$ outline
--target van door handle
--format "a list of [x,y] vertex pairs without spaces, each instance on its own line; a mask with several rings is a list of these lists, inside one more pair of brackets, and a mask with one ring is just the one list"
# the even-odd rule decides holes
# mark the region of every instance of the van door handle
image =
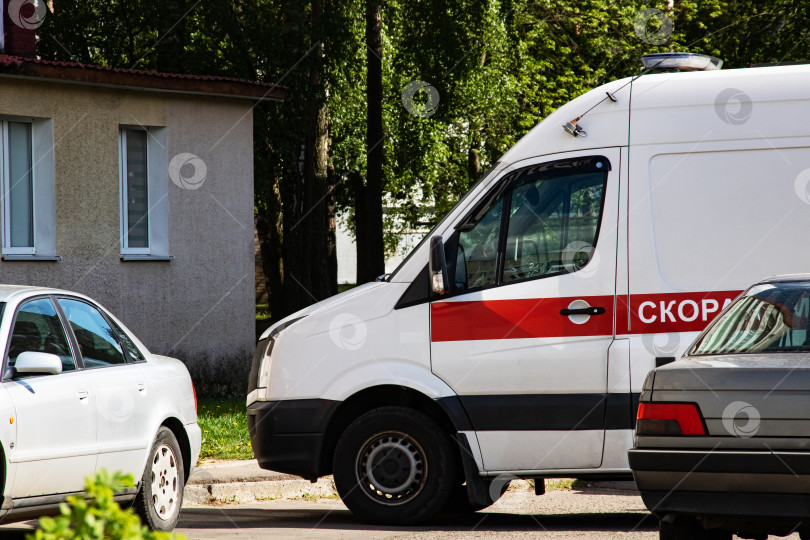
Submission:
[[79,390],[78,392],[78,396],[80,400],[84,400],[88,398],[89,394],[89,392],[85,390]]
[[146,388],[146,386],[145,382],[138,382],[137,385],[138,391],[141,392],[145,392]]
[[560,314],[564,316],[577,315],[600,315],[606,313],[606,309],[602,307],[593,306],[591,307],[570,309],[570,308],[561,309]]

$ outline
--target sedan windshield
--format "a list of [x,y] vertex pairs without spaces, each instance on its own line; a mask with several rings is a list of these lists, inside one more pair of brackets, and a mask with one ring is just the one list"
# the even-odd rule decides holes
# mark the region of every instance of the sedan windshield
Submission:
[[810,322],[810,283],[801,283],[794,282],[757,285],[748,290],[745,295],[735,301],[729,309],[715,321],[704,335],[700,337],[691,350],[690,355],[702,355],[779,352],[810,352],[810,341],[808,337]]

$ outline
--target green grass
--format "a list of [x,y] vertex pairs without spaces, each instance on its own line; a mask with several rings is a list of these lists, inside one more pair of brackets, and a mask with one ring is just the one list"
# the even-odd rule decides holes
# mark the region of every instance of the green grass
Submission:
[[228,398],[226,399],[201,399],[198,403],[198,422],[202,431],[202,445],[200,458],[235,459],[253,459],[253,454],[247,424],[245,398]]
[[256,321],[260,320],[269,319],[270,317],[269,307],[268,304],[256,304]]
[[354,284],[338,284],[338,293],[342,293],[355,287],[357,286]]

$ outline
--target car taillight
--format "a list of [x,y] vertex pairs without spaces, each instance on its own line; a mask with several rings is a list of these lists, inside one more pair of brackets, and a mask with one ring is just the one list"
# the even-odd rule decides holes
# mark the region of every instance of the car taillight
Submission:
[[197,414],[197,401],[196,390],[192,381],[192,390],[194,399],[195,409],[195,414]]
[[636,430],[637,435],[654,436],[703,436],[707,435],[705,424],[697,404],[691,403],[639,403]]

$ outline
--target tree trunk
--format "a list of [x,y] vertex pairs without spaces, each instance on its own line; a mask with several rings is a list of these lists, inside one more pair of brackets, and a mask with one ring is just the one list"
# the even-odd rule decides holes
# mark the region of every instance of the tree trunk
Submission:
[[355,214],[357,227],[357,284],[371,281],[385,272],[385,260],[383,234],[382,192],[383,188],[383,131],[382,102],[383,98],[382,71],[381,0],[366,0],[367,83],[367,130],[366,137],[367,159],[367,172],[365,185],[361,192],[355,194],[356,200]]
[[277,180],[265,178],[261,180],[270,184],[269,189],[265,190],[265,198],[263,211],[258,212],[256,218],[256,227],[259,240],[261,265],[265,279],[265,284],[268,295],[268,308],[272,317],[277,318],[277,315],[286,312],[282,291],[283,287],[282,238],[281,203]]
[[326,200],[326,217],[327,221],[326,232],[326,259],[328,294],[329,297],[338,293],[338,278],[336,236],[337,220],[336,222],[337,208],[336,177],[333,170],[330,168],[327,176],[328,180],[329,194]]
[[312,41],[315,48],[310,54],[309,71],[309,86],[307,108],[307,138],[305,144],[305,165],[304,172],[305,206],[301,224],[307,232],[309,260],[306,284],[315,299],[320,300],[331,296],[336,289],[336,275],[331,277],[330,266],[331,257],[335,256],[334,247],[330,241],[334,234],[334,206],[329,204],[334,190],[328,170],[328,120],[326,94],[323,77],[324,36],[323,29],[323,0],[313,0],[311,12]]
[[183,60],[185,45],[185,20],[183,16],[187,9],[186,0],[164,0],[161,5],[162,16],[158,20],[159,40],[155,48],[156,56],[156,69],[161,72],[176,73],[185,73],[185,68]]
[[[284,305],[281,317],[330,296],[336,289],[336,275],[332,276],[330,270],[331,260],[335,259],[333,226],[335,207],[329,203],[333,190],[328,172],[328,118],[323,75],[323,69],[322,0],[313,0],[311,4],[308,38],[306,47],[298,58],[312,48],[301,67],[308,66],[299,79],[294,72],[290,78],[293,89],[291,99],[285,105],[289,120],[291,141],[300,140],[300,145],[293,142],[289,149],[292,166],[285,169],[282,193],[284,249],[284,281],[283,285]],[[286,6],[292,18],[300,7],[293,2],[287,2]],[[301,136],[296,140],[296,129]]]

